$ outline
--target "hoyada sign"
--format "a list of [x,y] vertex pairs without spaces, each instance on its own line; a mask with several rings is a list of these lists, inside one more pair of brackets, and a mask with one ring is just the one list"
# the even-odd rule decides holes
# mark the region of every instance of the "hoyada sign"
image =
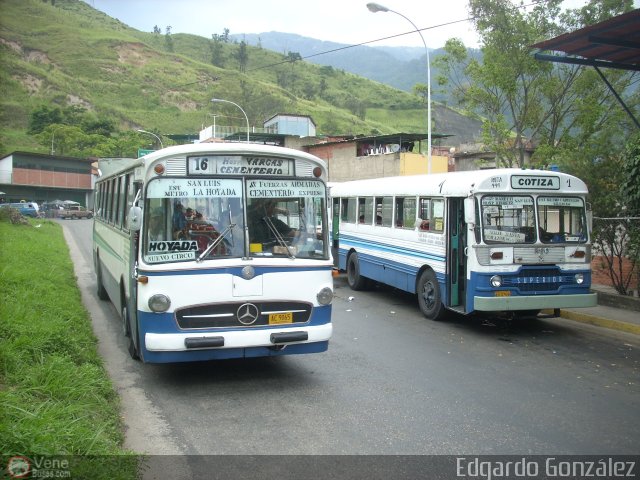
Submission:
[[163,253],[181,251],[198,251],[197,243],[194,239],[193,241],[155,241],[149,242],[148,253]]

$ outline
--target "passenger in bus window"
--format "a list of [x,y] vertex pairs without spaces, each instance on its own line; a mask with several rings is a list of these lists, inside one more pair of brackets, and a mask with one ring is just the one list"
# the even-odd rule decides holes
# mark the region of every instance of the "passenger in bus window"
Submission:
[[150,218],[149,223],[148,235],[149,241],[161,241],[165,240],[163,228],[164,218],[161,212],[153,212]]
[[418,217],[415,223],[415,227],[421,231],[425,231],[429,230],[429,220],[425,220],[419,217]]
[[265,243],[271,240],[275,240],[275,236],[271,230],[270,225],[283,237],[293,238],[296,234],[296,230],[292,229],[288,224],[277,218],[274,214],[276,206],[275,201],[267,199],[268,200],[259,200],[253,204],[252,208],[248,213],[249,229],[250,243]]
[[172,216],[173,233],[174,239],[185,238],[185,232],[187,224],[186,217],[184,213],[182,203],[177,203],[174,208],[173,218]]

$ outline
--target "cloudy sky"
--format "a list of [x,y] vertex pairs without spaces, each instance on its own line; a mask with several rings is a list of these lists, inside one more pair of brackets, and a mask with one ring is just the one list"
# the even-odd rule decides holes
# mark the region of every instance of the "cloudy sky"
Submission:
[[[190,33],[210,38],[213,33],[222,34],[227,27],[231,34],[260,33],[274,31],[297,34],[322,40],[348,44],[357,44],[410,32],[406,35],[373,43],[372,46],[383,45],[423,46],[420,36],[414,32],[410,22],[398,15],[388,12],[371,13],[366,6],[367,0],[144,0],[84,0],[90,5],[136,29],[151,32],[156,24],[164,34],[166,26],[172,26],[171,33]],[[476,36],[469,22],[464,20],[468,17],[466,0],[384,0],[379,3],[408,17],[420,29],[430,27],[422,32],[429,48],[441,47],[449,37],[459,37],[469,46],[477,46]]]
[[[399,46],[423,46],[421,38],[414,30],[410,21],[421,29],[428,48],[438,48],[443,46],[447,39],[458,36],[469,47],[478,47],[476,34],[468,20],[467,0],[380,0],[379,3],[409,19],[390,12],[371,13],[366,6],[369,0],[83,0],[88,4],[138,30],[152,32],[156,24],[164,34],[166,26],[171,26],[172,33],[190,33],[210,38],[212,34],[222,34],[226,27],[231,34],[260,33],[274,31],[297,34],[321,40],[353,45],[368,42],[372,46],[388,45]],[[588,0],[564,0],[565,8],[577,8],[585,5]],[[640,0],[633,0],[636,8],[640,5]],[[537,0],[524,0],[525,5]]]

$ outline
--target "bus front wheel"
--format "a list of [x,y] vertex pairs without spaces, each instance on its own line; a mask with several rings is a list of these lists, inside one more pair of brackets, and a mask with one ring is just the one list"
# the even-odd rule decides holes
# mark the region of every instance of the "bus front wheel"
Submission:
[[134,334],[131,328],[131,324],[130,317],[128,313],[128,309],[125,301],[125,305],[123,305],[121,313],[122,325],[123,334],[128,341],[127,344],[128,353],[129,353],[132,359],[136,360],[140,359],[138,348],[136,344]]
[[445,309],[441,299],[440,287],[435,274],[432,270],[428,269],[420,275],[417,287],[418,302],[421,310],[425,317],[431,320],[438,321],[443,319],[445,314]]
[[366,289],[368,283],[368,279],[364,277],[360,274],[360,270],[358,254],[354,252],[348,257],[347,264],[347,280],[350,288],[357,291]]

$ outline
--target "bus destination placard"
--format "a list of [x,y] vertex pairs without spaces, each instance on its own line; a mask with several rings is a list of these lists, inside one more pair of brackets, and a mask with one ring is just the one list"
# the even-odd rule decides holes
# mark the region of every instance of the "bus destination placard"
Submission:
[[187,157],[187,171],[189,175],[244,175],[267,176],[290,176],[294,174],[294,163],[292,159],[269,157],[241,155],[210,155],[208,156],[197,156]]
[[560,190],[560,178],[556,176],[545,176],[523,175],[511,175],[511,188],[515,190],[517,189],[540,190]]

